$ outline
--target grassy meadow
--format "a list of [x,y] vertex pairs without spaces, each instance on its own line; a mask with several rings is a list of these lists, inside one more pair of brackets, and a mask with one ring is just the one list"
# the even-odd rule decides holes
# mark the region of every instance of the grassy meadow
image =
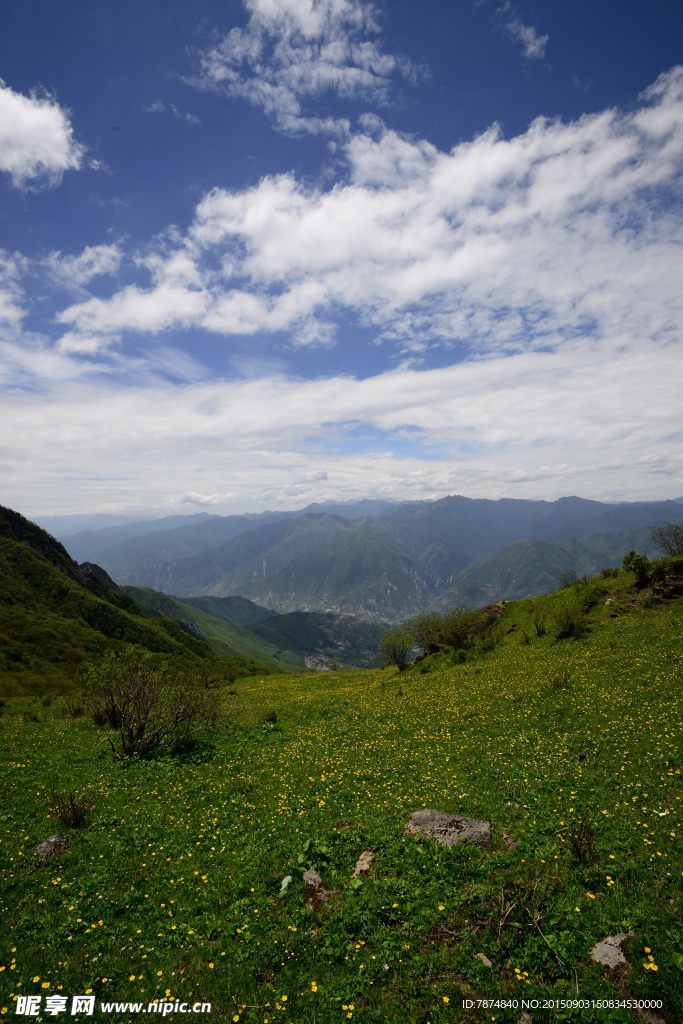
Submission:
[[[519,1021],[522,1010],[503,1006],[505,1000],[660,998],[665,1021],[683,1021],[683,922],[681,914],[681,706],[683,607],[680,600],[657,605],[632,590],[632,577],[625,572],[600,582],[585,637],[556,641],[551,625],[569,590],[540,600],[548,629],[538,637],[529,600],[506,606],[494,649],[473,656],[435,655],[400,673],[394,668],[241,679],[222,690],[223,720],[209,747],[183,759],[164,757],[130,763],[114,761],[102,731],[68,711],[66,697],[8,699],[0,723],[2,872],[0,962],[0,1010],[11,1016],[18,993],[93,993],[110,1000],[210,1000],[214,1020],[290,1024]],[[423,806],[489,820],[495,833],[491,851],[463,844],[449,849],[403,832],[409,815]],[[61,828],[49,810],[51,787],[89,794],[95,805],[89,826],[68,831],[70,850],[41,864],[32,855],[33,846]],[[533,1021],[637,1021],[632,1009],[533,1010]],[[611,972],[588,958],[594,943],[617,932],[633,932],[622,946],[630,966]],[[334,897],[311,907],[304,901],[302,872],[315,867]],[[579,819],[586,825],[588,852],[583,863],[572,853],[570,840]],[[367,878],[353,878],[355,860],[367,849],[376,856]],[[475,1005],[483,997],[504,1002],[486,1010]]]

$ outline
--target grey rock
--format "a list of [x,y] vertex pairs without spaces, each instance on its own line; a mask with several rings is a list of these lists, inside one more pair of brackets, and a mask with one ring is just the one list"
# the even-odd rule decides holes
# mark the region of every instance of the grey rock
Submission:
[[607,937],[595,945],[591,950],[589,954],[592,960],[612,969],[628,964],[621,948],[622,943],[634,933],[630,931],[626,933],[619,933]]
[[475,956],[475,958],[482,962],[487,968],[492,968],[493,965],[491,960],[482,952],[478,952]]
[[449,847],[461,842],[469,842],[485,848],[489,848],[491,841],[491,826],[489,822],[454,815],[430,809],[423,809],[412,814],[404,829],[409,833],[425,835],[441,845]]
[[39,859],[44,860],[63,853],[67,851],[69,847],[69,841],[66,837],[56,834],[49,837],[34,847],[34,853]]

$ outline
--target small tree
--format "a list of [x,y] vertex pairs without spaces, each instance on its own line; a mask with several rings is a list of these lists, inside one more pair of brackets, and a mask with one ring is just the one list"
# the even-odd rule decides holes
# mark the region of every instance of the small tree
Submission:
[[387,632],[382,638],[379,645],[379,653],[386,664],[395,664],[401,672],[407,667],[408,658],[413,646],[413,639],[410,633],[404,628],[399,628]]
[[665,554],[672,557],[676,556],[683,555],[683,523],[673,523],[673,522],[657,528],[652,531],[651,537],[657,548]]
[[442,633],[442,620],[440,615],[434,612],[423,612],[410,621],[407,625],[411,632],[415,645],[420,648],[425,655],[433,654],[441,649],[443,640]]
[[130,646],[120,652],[110,652],[86,670],[85,698],[94,722],[108,725],[118,731],[118,746],[109,737],[108,741],[116,758],[148,756],[161,747],[176,751],[191,746],[202,732],[206,732],[215,724],[218,706],[218,691],[207,686],[204,680],[187,677],[171,670],[167,662],[155,660],[149,652]]

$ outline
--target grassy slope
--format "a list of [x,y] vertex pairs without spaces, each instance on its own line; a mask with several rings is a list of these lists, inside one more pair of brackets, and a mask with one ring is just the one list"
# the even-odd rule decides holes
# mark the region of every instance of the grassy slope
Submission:
[[[104,738],[87,723],[38,708],[41,722],[23,721],[19,700],[0,719],[5,891],[0,896],[5,922],[0,958],[0,1006],[11,1006],[11,992],[40,991],[39,984],[127,999],[174,996],[212,1000],[215,1020],[326,1022],[518,1022],[520,1009],[461,1009],[461,998],[609,998],[628,990],[642,997],[662,998],[668,1021],[682,1020],[680,878],[681,669],[683,609],[681,603],[626,610],[643,597],[622,592],[631,579],[625,573],[605,583],[614,600],[593,607],[591,632],[584,640],[559,642],[533,634],[529,601],[510,606],[502,623],[508,632],[500,647],[460,666],[439,655],[398,675],[393,669],[239,681],[226,702],[227,717],[210,760],[183,763],[166,760],[122,766],[104,753]],[[72,849],[58,861],[33,868],[30,848],[56,829],[47,811],[48,789],[54,784],[91,790],[97,805],[93,825],[72,837]],[[402,834],[408,814],[424,806],[490,819],[496,836],[492,853],[462,846],[447,850]],[[587,957],[594,942],[629,928],[634,933],[624,946],[632,969],[612,979]],[[569,857],[566,840],[570,823],[584,811],[592,818],[598,840],[595,860],[583,867]],[[624,1022],[637,1019],[624,1008],[533,1013],[533,1021]],[[315,866],[338,895],[317,912],[304,906],[300,870]],[[364,848],[377,853],[370,877],[354,888],[351,881],[355,859]],[[540,598],[550,618],[571,592]],[[519,845],[508,851],[500,839],[502,828],[514,833]],[[650,947],[659,971],[643,970],[644,946]],[[289,874],[294,880],[280,899],[280,881]],[[491,970],[474,958],[478,951],[492,959]],[[566,689],[552,682],[568,672]]]
[[[21,693],[63,691],[73,686],[79,667],[83,662],[121,641],[138,644],[150,650],[188,658],[208,656],[210,650],[205,642],[186,633],[174,623],[149,621],[122,593],[109,592],[99,596],[91,592],[72,565],[67,573],[37,551],[6,537],[0,537],[0,578],[3,582],[0,597],[0,689],[3,695]],[[113,599],[125,602],[123,607],[114,604]]]

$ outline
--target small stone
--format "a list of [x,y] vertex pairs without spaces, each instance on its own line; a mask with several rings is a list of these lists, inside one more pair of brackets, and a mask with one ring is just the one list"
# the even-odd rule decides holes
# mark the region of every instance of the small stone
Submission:
[[475,959],[477,959],[484,964],[487,968],[492,968],[493,965],[491,960],[482,952],[478,952],[475,956]]
[[501,833],[502,840],[508,850],[512,850],[516,848],[517,844],[517,840],[510,832],[503,830]]
[[304,897],[307,902],[318,903],[325,902],[335,895],[335,891],[327,889],[322,883],[322,879],[318,872],[313,869],[309,869],[303,874],[304,890]]
[[413,834],[420,833],[432,839],[441,845],[449,847],[461,842],[469,842],[485,848],[489,848],[491,841],[491,826],[489,822],[454,815],[430,809],[423,809],[412,814],[405,827],[406,831]]
[[634,933],[630,931],[626,933],[619,933],[607,937],[595,945],[591,950],[589,954],[592,960],[612,969],[628,964],[621,948],[622,943]]
[[63,853],[67,851],[69,847],[69,840],[65,837],[61,835],[55,834],[38,844],[34,849],[35,855],[40,859],[44,860]]
[[366,876],[369,872],[371,866],[375,858],[375,854],[371,851],[366,850],[361,853],[356,863],[355,868],[353,873],[355,878]]

